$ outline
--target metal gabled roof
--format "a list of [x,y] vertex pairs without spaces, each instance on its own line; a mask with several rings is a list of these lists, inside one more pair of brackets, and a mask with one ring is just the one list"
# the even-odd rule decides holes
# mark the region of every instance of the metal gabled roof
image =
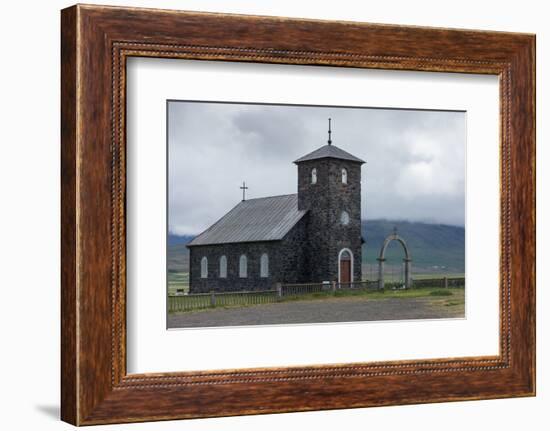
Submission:
[[298,210],[297,194],[293,194],[245,200],[241,202],[214,224],[191,241],[188,246],[208,245],[232,243],[281,240],[307,212],[307,210]]

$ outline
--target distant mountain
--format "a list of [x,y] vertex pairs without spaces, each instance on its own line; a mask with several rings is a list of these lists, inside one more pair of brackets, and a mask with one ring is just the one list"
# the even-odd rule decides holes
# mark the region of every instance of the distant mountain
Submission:
[[[398,235],[404,239],[410,252],[413,263],[413,267],[417,269],[421,268],[430,272],[464,272],[465,264],[465,231],[464,227],[448,225],[401,221],[379,220],[371,220],[362,222],[362,232],[365,242],[363,250],[363,261],[367,263],[375,263],[385,238],[396,228]],[[393,241],[388,246],[385,257],[389,264],[397,264],[405,255],[399,242]]]
[[[406,242],[413,260],[413,272],[463,273],[465,266],[465,227],[415,222],[383,220],[362,221],[362,234],[365,241],[363,248],[363,263],[374,268],[377,263],[377,258],[384,240],[396,228],[398,233]],[[172,272],[188,272],[188,250],[185,246],[194,236],[186,236],[168,235],[168,253],[167,260],[168,270]],[[403,248],[394,240],[388,247],[385,256],[387,266],[400,265],[404,256]]]
[[185,245],[192,240],[195,236],[181,236],[169,234],[167,240],[167,264],[168,272],[189,272],[189,251]]
[[184,245],[186,244],[194,238],[194,236],[182,236],[170,234],[168,236],[167,243],[168,247],[176,245]]

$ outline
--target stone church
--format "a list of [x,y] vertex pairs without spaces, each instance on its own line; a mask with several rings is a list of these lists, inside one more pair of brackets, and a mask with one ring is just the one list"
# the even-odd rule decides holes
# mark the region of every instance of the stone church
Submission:
[[328,144],[294,161],[297,166],[297,194],[274,196],[245,200],[243,191],[243,200],[215,223],[188,243],[190,254],[190,293],[217,291],[262,290],[273,289],[276,283],[318,283],[328,281],[348,282],[361,280],[362,245],[361,228],[361,167],[364,161],[333,145],[332,145],[330,126]]

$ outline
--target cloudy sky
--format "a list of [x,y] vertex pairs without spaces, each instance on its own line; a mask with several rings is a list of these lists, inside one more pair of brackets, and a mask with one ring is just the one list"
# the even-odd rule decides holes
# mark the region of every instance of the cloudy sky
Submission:
[[171,101],[168,105],[169,230],[171,234],[192,235],[200,233],[241,201],[242,192],[239,188],[244,180],[248,185],[247,198],[297,193],[297,168],[292,161],[326,144],[327,139],[328,117],[332,118],[332,144],[366,161],[362,169],[362,218],[433,222],[463,226],[465,214],[465,149],[466,133],[465,112],[397,110],[386,109],[235,104]]

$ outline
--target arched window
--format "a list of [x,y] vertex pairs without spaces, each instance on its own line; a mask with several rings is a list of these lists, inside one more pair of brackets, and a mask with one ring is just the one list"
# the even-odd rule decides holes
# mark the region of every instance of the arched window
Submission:
[[247,278],[247,259],[246,255],[242,255],[240,256],[239,265],[239,277],[243,278]]
[[342,211],[340,220],[343,226],[344,225],[348,225],[350,220],[350,216],[349,216],[348,212],[344,211]]
[[208,276],[208,262],[207,257],[202,257],[201,262],[201,278],[207,278]]
[[225,255],[224,255],[220,257],[219,264],[219,277],[222,278],[226,278],[227,276],[227,259]]
[[269,276],[269,259],[268,255],[265,253],[261,255],[260,266],[260,277],[265,278]]
[[343,184],[347,184],[348,182],[348,174],[347,169],[343,168],[342,169],[341,173],[342,175],[342,182]]
[[313,168],[311,171],[311,182],[312,184],[316,184],[317,182],[317,172],[316,168]]

